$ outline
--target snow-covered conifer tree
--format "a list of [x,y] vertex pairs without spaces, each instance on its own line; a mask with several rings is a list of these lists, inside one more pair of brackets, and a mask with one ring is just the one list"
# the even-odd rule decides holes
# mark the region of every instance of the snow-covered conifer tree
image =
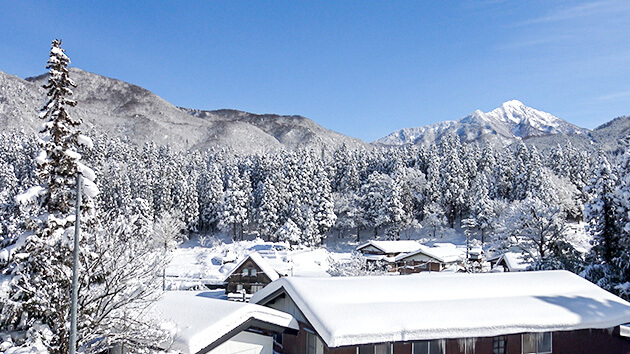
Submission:
[[289,218],[274,234],[275,239],[281,242],[288,242],[292,247],[300,244],[301,236],[301,231],[297,225]]
[[248,211],[249,195],[247,195],[244,183],[236,166],[232,164],[226,172],[226,177],[223,202],[221,204],[219,225],[222,229],[232,232],[233,240],[242,239],[243,235],[243,227],[248,223]]
[[618,256],[619,248],[618,242],[619,234],[618,225],[616,222],[617,213],[614,193],[617,183],[617,179],[606,157],[602,153],[599,159],[598,166],[595,168],[593,177],[586,189],[592,198],[585,204],[584,209],[585,219],[589,233],[593,236],[593,246],[591,253],[594,257],[593,262],[596,264],[606,263],[611,264],[614,257]]
[[334,212],[334,202],[332,198],[332,194],[330,188],[330,184],[327,173],[322,165],[319,164],[315,166],[315,180],[316,188],[313,192],[312,203],[313,215],[316,225],[317,233],[323,238],[336,221],[337,217]]
[[203,170],[198,182],[197,188],[198,188],[200,228],[203,230],[210,230],[215,227],[219,219],[219,210],[223,196],[223,184],[217,164],[212,163],[204,170]]
[[[14,254],[21,255],[11,260],[11,272],[14,276],[7,301],[3,304],[0,318],[1,328],[28,329],[38,324],[37,328],[52,331],[53,335],[45,344],[52,353],[65,353],[68,349],[69,326],[66,325],[70,309],[70,296],[72,265],[72,243],[75,220],[74,213],[77,172],[84,175],[84,193],[81,224],[86,231],[94,219],[94,207],[93,198],[99,192],[93,182],[95,178],[94,172],[80,162],[81,155],[77,151],[80,144],[91,146],[93,142],[77,130],[82,120],[72,118],[67,109],[77,104],[70,97],[75,84],[69,77],[68,65],[70,61],[62,49],[60,40],[53,40],[48,62],[49,78],[44,88],[48,89],[48,99],[39,116],[44,121],[40,137],[41,149],[36,159],[39,184],[16,198],[21,204],[37,201],[41,207],[37,218],[31,219],[27,226],[28,230],[17,243],[24,243]],[[85,235],[84,240],[90,237]]]
[[444,226],[447,224],[447,220],[444,211],[441,206],[437,203],[433,202],[424,205],[423,213],[424,217],[422,221],[422,226],[429,229],[432,233],[432,238],[442,234]]

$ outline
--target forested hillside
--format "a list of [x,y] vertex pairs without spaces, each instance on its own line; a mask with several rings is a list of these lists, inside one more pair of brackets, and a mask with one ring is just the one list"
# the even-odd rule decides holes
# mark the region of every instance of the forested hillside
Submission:
[[[591,265],[623,265],[621,258],[627,256],[627,196],[628,152],[621,155],[591,155],[568,144],[541,152],[522,143],[506,149],[479,148],[473,144],[461,144],[457,136],[451,136],[432,146],[377,150],[352,150],[343,146],[329,155],[305,149],[239,157],[226,150],[214,150],[185,152],[147,143],[141,148],[104,135],[92,134],[95,138],[95,149],[83,155],[98,175],[97,184],[101,192],[96,202],[99,210],[109,210],[119,214],[138,213],[154,221],[172,214],[180,215],[190,232],[210,233],[221,230],[240,240],[246,234],[256,234],[265,239],[314,246],[321,245],[324,238],[352,234],[358,239],[378,238],[399,239],[402,231],[423,227],[437,237],[446,228],[459,228],[463,219],[490,253],[519,248],[534,264],[534,268],[564,268],[579,272]],[[9,245],[20,231],[20,224],[26,217],[12,198],[35,183],[32,158],[36,149],[36,139],[28,134],[2,134],[0,144],[2,224],[2,247]],[[588,221],[595,245],[591,254],[582,254],[565,240],[566,223]],[[610,279],[609,268],[591,268],[588,275],[596,281],[600,278]],[[619,274],[607,288],[611,289],[628,279]]]

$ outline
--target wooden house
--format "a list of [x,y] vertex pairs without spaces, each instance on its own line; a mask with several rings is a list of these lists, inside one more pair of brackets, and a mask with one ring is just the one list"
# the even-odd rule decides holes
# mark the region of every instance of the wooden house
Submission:
[[402,254],[395,258],[395,267],[390,270],[401,274],[409,274],[427,271],[439,272],[451,267],[463,265],[465,254],[465,249],[460,248],[453,244],[439,244],[438,246],[430,247],[421,245],[419,249],[413,252]]
[[272,267],[270,263],[256,252],[253,252],[238,263],[227,275],[225,279],[226,287],[226,294],[242,294],[242,296],[236,296],[235,299],[246,299],[248,294],[253,294],[260,290],[268,284],[280,277],[280,274]]
[[626,324],[630,322],[630,303],[567,271],[540,271],[534,272],[467,274],[457,273],[424,273],[407,276],[340,277],[327,279],[288,277],[277,280],[252,296],[252,302],[291,314],[298,321],[299,329],[298,334],[283,334],[280,339],[282,343],[279,353],[333,354],[392,353],[399,354],[434,353],[445,354],[499,353],[506,354],[537,353],[630,353],[630,330]]
[[365,255],[380,255],[390,257],[394,257],[399,255],[402,253],[406,253],[414,251],[421,247],[418,242],[411,240],[400,240],[398,241],[370,241],[359,246],[355,249]]

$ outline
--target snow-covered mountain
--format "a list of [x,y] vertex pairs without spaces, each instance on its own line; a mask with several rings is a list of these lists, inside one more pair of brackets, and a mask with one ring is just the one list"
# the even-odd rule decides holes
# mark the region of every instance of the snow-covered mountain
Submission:
[[471,114],[456,121],[447,121],[421,127],[403,129],[376,140],[374,144],[396,146],[411,144],[429,145],[437,141],[444,135],[457,134],[463,142],[477,141],[481,143],[490,143],[504,145],[512,143],[518,138],[527,138],[539,136],[558,134],[573,135],[586,135],[589,130],[578,127],[550,114],[527,106],[517,100],[512,100],[504,103],[499,107],[489,112],[476,111]]
[[[70,76],[77,84],[73,97],[80,103],[69,111],[72,115],[83,119],[86,129],[93,127],[112,135],[126,139],[138,145],[151,141],[160,144],[170,143],[175,148],[191,149],[203,149],[211,147],[230,148],[239,153],[248,153],[299,147],[316,150],[331,150],[345,143],[349,148],[370,147],[367,143],[324,128],[309,119],[298,116],[260,115],[230,110],[202,111],[178,108],[149,91],[138,86],[84,71],[76,68],[71,68]],[[25,80],[0,71],[0,131],[13,130],[38,131],[41,123],[37,117],[39,109],[44,103],[46,93],[41,87],[48,75],[43,75]]]

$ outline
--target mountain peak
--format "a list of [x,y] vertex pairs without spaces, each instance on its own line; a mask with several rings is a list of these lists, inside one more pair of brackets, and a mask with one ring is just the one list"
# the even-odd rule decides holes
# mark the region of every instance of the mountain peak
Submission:
[[494,141],[500,144],[509,144],[517,139],[538,136],[558,134],[584,134],[585,130],[569,123],[549,113],[532,108],[515,99],[504,102],[498,107],[489,112],[484,112],[477,110],[471,114],[447,125],[439,123],[423,127],[404,129],[404,135],[396,132],[375,141],[384,145],[429,144],[435,143],[442,136],[446,134],[457,134],[463,142],[478,141]]
[[502,107],[509,107],[518,108],[527,107],[520,101],[515,99],[504,102],[501,106]]

